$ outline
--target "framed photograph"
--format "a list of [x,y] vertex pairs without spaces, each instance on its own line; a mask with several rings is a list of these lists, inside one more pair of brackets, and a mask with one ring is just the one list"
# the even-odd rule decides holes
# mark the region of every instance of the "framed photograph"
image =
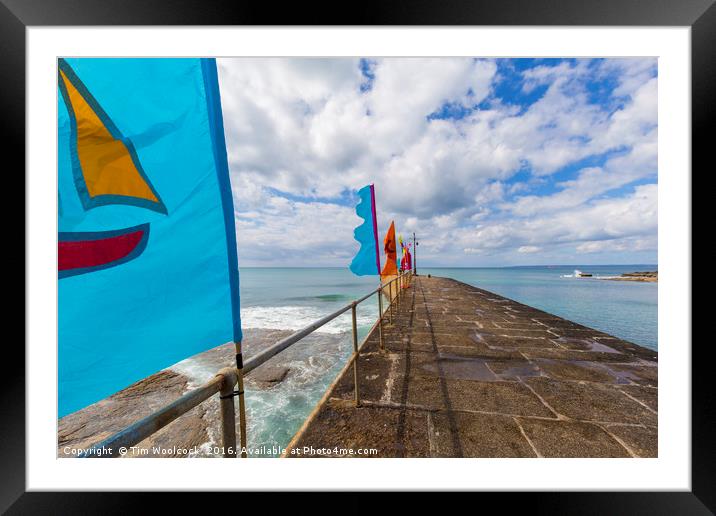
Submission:
[[26,350],[16,358],[3,393],[2,506],[8,513],[47,512],[61,504],[69,512],[129,511],[134,491],[531,491],[526,503],[588,513],[709,514],[714,510],[713,403],[708,400],[708,347],[692,346],[692,168],[706,157],[706,130],[712,125],[716,10],[710,0],[673,3],[634,1],[581,5],[574,2],[366,3],[350,19],[333,8],[272,12],[268,6],[111,2],[5,2],[2,8],[3,102],[8,149],[25,149]]

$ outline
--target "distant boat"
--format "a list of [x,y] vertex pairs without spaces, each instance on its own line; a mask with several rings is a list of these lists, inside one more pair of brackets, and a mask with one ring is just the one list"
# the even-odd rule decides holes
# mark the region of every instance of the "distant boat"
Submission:
[[590,273],[585,273],[579,270],[575,269],[574,272],[574,277],[592,277],[592,274]]

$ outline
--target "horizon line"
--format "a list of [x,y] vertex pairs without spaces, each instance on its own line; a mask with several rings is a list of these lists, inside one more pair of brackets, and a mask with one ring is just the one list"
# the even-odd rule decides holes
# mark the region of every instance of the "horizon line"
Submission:
[[[618,263],[588,264],[582,263],[580,264],[546,264],[524,265],[482,266],[455,266],[431,265],[421,266],[420,269],[475,269],[484,268],[488,269],[501,268],[518,268],[541,267],[593,267],[616,266],[643,266],[658,267],[658,263]],[[253,265],[241,266],[240,264],[239,269],[243,268],[262,269],[274,269],[278,268],[289,269],[343,269],[350,270],[347,266],[343,267],[335,266],[285,266],[281,265],[269,266],[259,266]]]

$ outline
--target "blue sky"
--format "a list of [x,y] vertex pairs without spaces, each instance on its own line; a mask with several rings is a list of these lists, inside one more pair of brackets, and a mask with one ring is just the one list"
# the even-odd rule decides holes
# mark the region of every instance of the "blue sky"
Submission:
[[347,266],[359,245],[352,239],[352,229],[362,221],[354,215],[355,191],[369,183],[375,184],[381,233],[395,219],[397,231],[406,235],[416,231],[421,241],[421,262],[427,266],[493,266],[551,264],[657,263],[657,60],[652,58],[618,59],[483,59],[453,58],[273,59],[219,59],[221,90],[234,196],[240,265],[245,266]]

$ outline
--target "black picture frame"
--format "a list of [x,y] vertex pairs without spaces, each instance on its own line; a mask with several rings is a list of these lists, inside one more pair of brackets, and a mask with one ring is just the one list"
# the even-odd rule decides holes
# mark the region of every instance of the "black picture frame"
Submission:
[[[595,2],[568,0],[461,0],[365,1],[358,4],[332,3],[283,3],[200,0],[156,0],[152,2],[136,0],[0,0],[0,50],[2,85],[0,92],[4,156],[16,156],[20,167],[25,167],[25,31],[28,26],[65,25],[447,25],[691,26],[692,49],[692,168],[706,168],[715,116],[716,66],[716,8],[713,0],[602,0]],[[716,510],[716,450],[714,446],[716,405],[712,397],[710,342],[701,342],[702,346],[692,346],[692,488],[691,492],[548,493],[510,494],[510,504],[529,506],[530,512],[584,514],[713,514]],[[122,493],[25,493],[25,363],[23,350],[16,349],[13,357],[6,339],[5,364],[10,360],[13,366],[4,368],[0,401],[0,510],[11,514],[44,513],[80,513],[125,514],[136,511],[147,495]],[[185,505],[185,496],[166,497],[165,510]]]

